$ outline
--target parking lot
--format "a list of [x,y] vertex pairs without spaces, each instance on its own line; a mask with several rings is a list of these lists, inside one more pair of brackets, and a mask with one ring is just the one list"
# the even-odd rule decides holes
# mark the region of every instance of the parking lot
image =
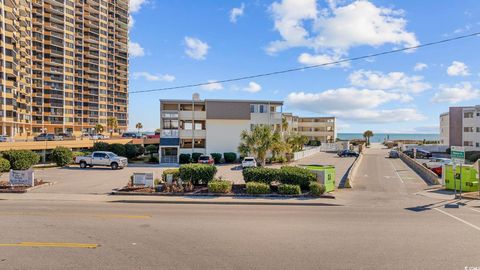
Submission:
[[[35,178],[54,183],[53,185],[33,190],[30,192],[43,193],[80,194],[105,194],[111,192],[112,189],[119,188],[127,184],[132,174],[136,172],[153,172],[155,178],[161,178],[162,171],[168,168],[156,165],[145,165],[131,164],[127,167],[120,170],[112,170],[107,167],[97,167],[84,169],[80,169],[77,164],[69,167],[59,168],[35,169]],[[322,152],[298,161],[292,164],[305,165],[311,164],[326,165],[334,165],[336,168],[336,181],[337,185],[353,162],[356,158],[339,158],[335,153],[324,153]],[[243,183],[242,170],[238,164],[222,164],[217,166],[218,170],[216,177],[218,177],[238,183]],[[8,172],[1,176],[0,180],[4,181],[8,181]],[[270,167],[282,167],[279,163]]]

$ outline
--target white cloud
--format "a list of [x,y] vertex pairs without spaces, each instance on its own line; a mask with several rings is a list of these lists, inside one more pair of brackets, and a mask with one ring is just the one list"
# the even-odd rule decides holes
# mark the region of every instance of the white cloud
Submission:
[[469,101],[475,99],[480,99],[480,89],[476,89],[470,82],[463,82],[450,87],[451,86],[441,85],[440,87],[440,91],[435,94],[432,99],[432,102],[439,103],[448,103],[453,104],[458,103],[464,101]]
[[185,49],[185,53],[190,57],[196,60],[203,60],[205,59],[209,49],[210,48],[208,44],[200,40],[201,39],[186,36],[185,39],[184,37],[186,47]]
[[252,93],[256,93],[261,91],[262,87],[258,83],[251,81],[253,82],[249,82],[248,86],[243,89],[245,91]]
[[453,61],[451,65],[447,68],[447,74],[450,76],[466,76],[470,75],[469,69],[467,65],[465,63],[457,61]]
[[235,23],[236,23],[238,18],[244,15],[245,4],[243,2],[240,7],[236,7],[231,10],[230,13],[230,22]]
[[425,126],[415,127],[414,130],[417,133],[438,133],[440,129],[438,125],[433,125],[429,126]]
[[214,80],[209,80],[208,82],[209,84],[201,86],[201,89],[208,91],[212,91],[221,90],[223,89],[223,85],[222,84],[217,82]]
[[133,28],[133,27],[135,23],[135,21],[132,15],[129,15],[129,20],[128,25],[129,29]]
[[397,91],[401,92],[410,93],[419,93],[423,91],[431,88],[430,84],[424,82],[422,76],[409,76],[402,72],[392,72],[385,74],[379,71],[371,71],[359,70],[354,72],[349,75],[349,81],[353,86],[370,88],[371,89],[377,89]]
[[318,9],[316,0],[284,0],[271,4],[270,11],[274,20],[275,28],[283,39],[271,42],[267,49],[268,53],[273,54],[292,47],[303,47],[311,49],[321,56],[326,54],[332,56],[339,57],[347,55],[350,48],[358,46],[373,46],[377,47],[386,44],[392,44],[405,47],[414,46],[419,44],[414,33],[406,30],[407,21],[403,17],[403,11],[388,8],[378,7],[368,1],[357,0],[343,6],[339,6],[340,1],[329,1],[328,8]]
[[[298,58],[298,62],[305,65],[309,66],[316,65],[322,65],[328,63],[332,63],[340,60],[341,59],[339,55],[332,55],[322,54],[312,55],[308,53],[302,53]],[[329,65],[325,66],[325,68],[329,68],[337,66],[338,67],[350,67],[349,62],[341,62],[343,63]]]
[[139,43],[135,42],[129,41],[128,46],[129,51],[129,55],[133,58],[137,57],[141,57],[145,55],[144,49]]
[[134,72],[132,76],[135,79],[143,78],[148,81],[162,81],[171,82],[175,80],[175,78],[173,75],[167,74],[157,74],[157,75],[146,72]]
[[146,4],[149,1],[145,0],[130,0],[129,7],[129,12],[132,13],[138,12],[141,9],[142,5]]
[[417,63],[414,67],[414,71],[421,71],[428,68],[428,65],[424,63]]

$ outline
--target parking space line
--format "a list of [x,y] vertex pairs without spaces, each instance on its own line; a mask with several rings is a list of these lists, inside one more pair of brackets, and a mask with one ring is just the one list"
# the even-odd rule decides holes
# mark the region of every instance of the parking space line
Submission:
[[450,217],[467,225],[479,231],[480,231],[480,227],[477,226],[471,223],[453,215],[449,213],[438,208],[433,208],[433,209]]
[[470,209],[473,210],[471,211],[480,212],[480,210],[475,209],[471,208],[468,209]]
[[393,163],[389,158],[389,161],[394,171],[401,182],[404,183],[403,179],[402,178],[398,172],[393,164]]
[[94,249],[98,247],[98,245],[96,244],[75,243],[66,243],[46,242],[19,242],[21,243],[0,244],[0,247],[50,247],[71,248],[81,248]]

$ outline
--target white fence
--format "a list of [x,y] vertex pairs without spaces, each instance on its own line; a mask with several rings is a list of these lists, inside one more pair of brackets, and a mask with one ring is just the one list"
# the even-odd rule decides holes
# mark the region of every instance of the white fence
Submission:
[[293,161],[296,161],[306,157],[308,157],[320,152],[321,151],[321,147],[314,147],[303,151],[297,152],[296,151],[293,155]]
[[447,145],[431,144],[427,145],[407,144],[403,144],[399,146],[402,150],[403,151],[414,148],[420,149],[431,152],[443,153],[446,152],[446,151],[449,146]]
[[325,152],[337,152],[344,149],[348,148],[348,146],[346,147],[340,143],[322,143],[322,145],[320,147],[320,151]]

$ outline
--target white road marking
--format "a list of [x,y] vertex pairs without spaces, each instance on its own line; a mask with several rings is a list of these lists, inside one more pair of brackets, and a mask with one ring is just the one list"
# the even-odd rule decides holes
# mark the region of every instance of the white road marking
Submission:
[[469,222],[464,220],[449,213],[437,208],[432,208],[446,215],[463,223],[479,231],[480,231],[480,227],[477,226]]
[[471,210],[476,212],[480,212],[480,210],[475,209],[471,208],[470,207]]
[[401,182],[404,183],[403,179],[402,178],[398,172],[397,171],[391,160],[389,160],[390,163],[394,171]]

